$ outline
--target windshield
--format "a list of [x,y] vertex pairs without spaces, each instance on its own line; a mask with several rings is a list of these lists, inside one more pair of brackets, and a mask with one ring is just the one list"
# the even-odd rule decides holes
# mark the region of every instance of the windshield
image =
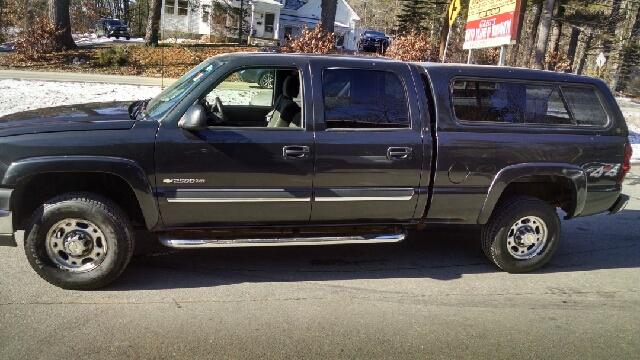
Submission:
[[150,101],[143,114],[143,119],[151,119],[158,120],[164,116],[171,108],[181,100],[181,98],[197,85],[220,65],[219,63],[211,60],[202,63],[190,71],[164,90],[158,95]]
[[365,31],[365,36],[374,36],[385,37],[386,35],[380,32],[372,31],[367,31],[366,33]]
[[116,20],[110,20],[106,22],[109,24],[107,25],[122,25],[122,23],[120,21]]

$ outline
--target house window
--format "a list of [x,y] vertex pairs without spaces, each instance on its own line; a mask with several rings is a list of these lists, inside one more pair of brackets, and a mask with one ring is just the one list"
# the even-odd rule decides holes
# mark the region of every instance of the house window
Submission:
[[188,0],[178,0],[178,15],[184,15],[184,16],[188,15],[188,8],[189,4]]
[[174,10],[175,2],[174,0],[165,0],[165,14],[174,14]]
[[274,29],[274,19],[275,15],[272,13],[266,13],[265,16],[265,32],[269,33],[273,33]]
[[203,5],[202,10],[202,22],[207,23],[209,22],[210,12],[210,6],[206,5]]

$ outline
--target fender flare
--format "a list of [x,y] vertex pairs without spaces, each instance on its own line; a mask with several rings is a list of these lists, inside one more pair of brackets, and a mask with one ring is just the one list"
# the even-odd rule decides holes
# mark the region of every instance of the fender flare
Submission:
[[2,180],[2,184],[13,188],[23,179],[28,176],[47,173],[82,172],[107,173],[120,177],[131,187],[137,199],[148,229],[154,228],[159,223],[159,212],[152,188],[143,169],[135,162],[126,158],[98,156],[44,156],[24,159],[11,164],[6,171]]
[[570,219],[580,214],[583,210],[585,205],[587,194],[587,177],[585,171],[580,167],[575,165],[559,163],[525,163],[509,166],[499,171],[494,178],[490,187],[482,209],[478,217],[477,224],[486,224],[497,203],[505,188],[512,182],[517,179],[525,176],[540,175],[546,175],[563,177],[569,179],[573,185],[573,203],[566,216],[565,219]]

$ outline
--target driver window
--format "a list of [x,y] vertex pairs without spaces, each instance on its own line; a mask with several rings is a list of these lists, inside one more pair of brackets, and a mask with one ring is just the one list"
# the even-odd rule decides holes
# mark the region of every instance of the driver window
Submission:
[[243,68],[234,72],[212,90],[199,100],[206,110],[209,127],[213,129],[223,127],[293,129],[303,129],[302,112],[302,102],[300,94],[301,78],[298,70],[290,68]]

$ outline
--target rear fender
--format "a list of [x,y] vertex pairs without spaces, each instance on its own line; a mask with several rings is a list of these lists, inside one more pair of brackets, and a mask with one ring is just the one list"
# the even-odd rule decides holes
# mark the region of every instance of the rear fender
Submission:
[[482,209],[478,218],[478,224],[486,224],[497,203],[506,187],[512,182],[517,179],[526,176],[544,175],[568,178],[573,185],[572,190],[572,205],[567,213],[566,219],[572,218],[580,214],[584,209],[587,193],[587,179],[584,170],[580,167],[571,164],[553,163],[526,163],[507,167],[499,171],[495,177],[490,187]]

